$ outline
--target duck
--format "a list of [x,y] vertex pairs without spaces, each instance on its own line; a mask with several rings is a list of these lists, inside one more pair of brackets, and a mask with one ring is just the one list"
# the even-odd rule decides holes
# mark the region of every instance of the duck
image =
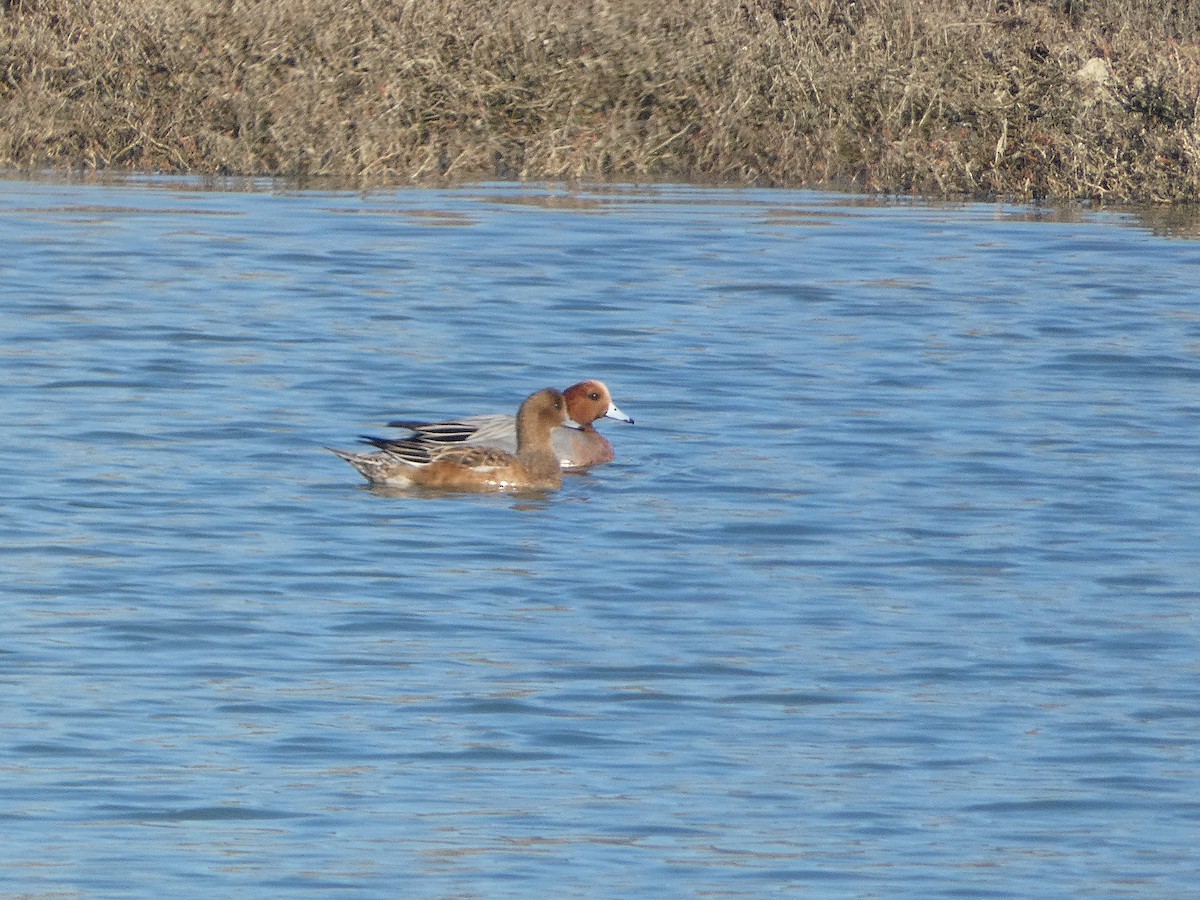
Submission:
[[372,452],[353,453],[332,448],[327,449],[353,466],[372,484],[405,487],[421,487],[470,491],[550,491],[562,487],[563,473],[551,439],[554,429],[579,427],[568,415],[566,397],[555,388],[545,388],[530,395],[522,402],[514,418],[516,435],[515,452],[463,443],[441,443],[418,439],[392,439],[364,436],[361,440],[378,448]]
[[[566,400],[568,414],[577,427],[557,427],[552,433],[552,443],[562,469],[570,471],[582,471],[594,465],[612,462],[615,458],[614,446],[591,424],[602,417],[631,424],[635,421],[616,406],[608,388],[601,380],[589,379],[566,388],[562,393]],[[439,445],[467,445],[493,447],[515,454],[517,449],[517,424],[515,416],[504,414],[487,414],[439,422],[403,420],[387,422],[388,427],[404,428],[413,432],[412,440]]]

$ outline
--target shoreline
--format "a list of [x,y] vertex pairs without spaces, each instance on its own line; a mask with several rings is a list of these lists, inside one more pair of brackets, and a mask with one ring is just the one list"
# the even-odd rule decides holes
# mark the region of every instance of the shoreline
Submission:
[[27,173],[96,171],[332,181],[359,188],[494,181],[586,183],[688,183],[719,188],[748,185],[957,200],[1189,204],[1200,197],[1200,12],[1159,0],[901,0],[897,3],[839,0],[714,0],[515,3],[502,9],[473,0],[400,4],[180,0],[166,9],[146,0],[10,0],[0,7],[0,169]]

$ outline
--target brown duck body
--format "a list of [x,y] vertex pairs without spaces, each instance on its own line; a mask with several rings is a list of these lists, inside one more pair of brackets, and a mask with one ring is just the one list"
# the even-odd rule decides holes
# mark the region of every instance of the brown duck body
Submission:
[[511,490],[553,490],[562,486],[562,470],[551,439],[554,429],[575,424],[568,418],[565,399],[559,391],[548,387],[531,395],[521,404],[516,416],[517,446],[515,454],[496,448],[457,444],[440,444],[417,439],[397,440],[369,437],[364,440],[380,449],[374,452],[356,454],[330,449],[353,466],[372,483],[476,491]]

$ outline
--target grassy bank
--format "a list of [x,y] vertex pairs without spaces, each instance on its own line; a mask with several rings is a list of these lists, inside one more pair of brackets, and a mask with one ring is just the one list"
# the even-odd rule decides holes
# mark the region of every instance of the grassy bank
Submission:
[[0,0],[0,168],[100,168],[345,178],[361,184],[483,178],[669,180],[833,186],[883,192],[1034,198],[1173,201],[1200,199],[1200,5],[1188,0],[495,0]]

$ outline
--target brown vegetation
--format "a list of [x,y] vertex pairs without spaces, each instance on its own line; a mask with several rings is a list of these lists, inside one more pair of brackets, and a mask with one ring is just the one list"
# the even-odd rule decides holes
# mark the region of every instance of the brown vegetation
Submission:
[[396,0],[0,0],[0,167],[125,169],[347,178],[359,184],[489,178],[658,180],[837,186],[889,193],[1123,200],[1193,200],[1200,196],[1200,4],[1185,0]]

